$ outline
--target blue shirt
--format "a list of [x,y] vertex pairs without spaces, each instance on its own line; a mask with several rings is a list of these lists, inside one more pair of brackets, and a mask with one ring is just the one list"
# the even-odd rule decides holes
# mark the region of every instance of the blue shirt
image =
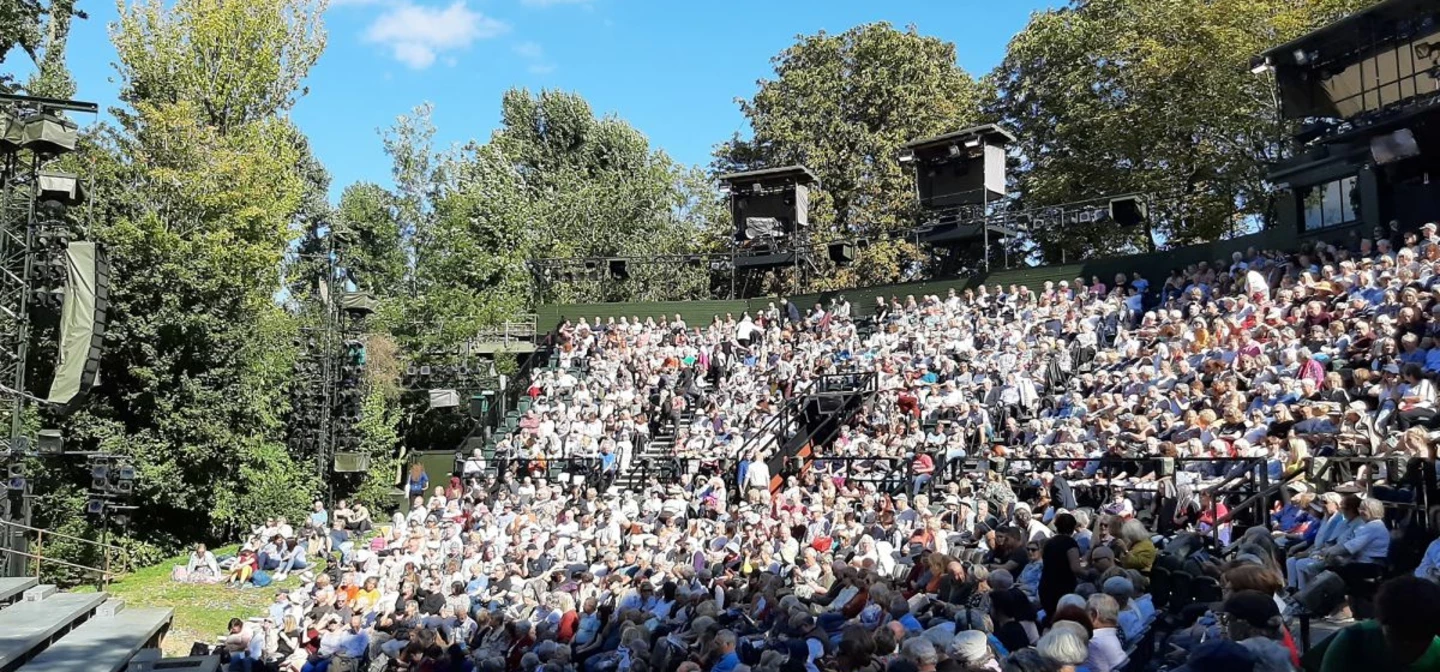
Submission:
[[1373,520],[1364,523],[1353,530],[1351,537],[1347,540],[1341,542],[1341,546],[1350,553],[1356,562],[1378,563],[1387,557],[1390,540],[1389,532],[1382,520]]
[[741,664],[737,653],[732,651],[721,658],[712,668],[711,672],[732,672]]
[[348,633],[341,640],[337,650],[337,654],[347,658],[359,660],[364,658],[368,650],[369,640],[366,632],[363,628],[361,631]]
[[1434,582],[1440,582],[1440,539],[1436,539],[1430,543],[1425,552],[1420,564],[1414,571],[1414,576]]
[[1314,548],[1322,548],[1323,546],[1339,539],[1348,528],[1346,522],[1341,514],[1337,512],[1325,518],[1320,526],[1314,541]]
[[1287,533],[1294,529],[1299,523],[1302,512],[1301,508],[1292,503],[1286,505],[1278,512],[1271,515],[1271,522],[1276,524],[1279,530]]

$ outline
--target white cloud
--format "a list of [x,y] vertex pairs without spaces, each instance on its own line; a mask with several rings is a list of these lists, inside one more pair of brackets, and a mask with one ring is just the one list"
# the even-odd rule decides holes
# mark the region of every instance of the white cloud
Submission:
[[534,60],[538,60],[544,58],[544,48],[539,44],[532,41],[517,43],[513,48],[514,53],[525,59]]
[[550,74],[556,70],[556,64],[547,61],[543,46],[533,41],[526,41],[512,45],[512,51],[524,60],[530,63],[527,67],[527,71],[532,74],[539,75]]
[[[495,37],[509,31],[509,25],[469,9],[463,0],[457,0],[445,8],[422,6],[403,1],[388,8],[372,22],[365,34],[366,41],[387,46],[395,58],[413,69],[424,69],[433,64],[439,53],[467,48],[475,41]],[[350,2],[367,2],[370,0],[346,0]]]

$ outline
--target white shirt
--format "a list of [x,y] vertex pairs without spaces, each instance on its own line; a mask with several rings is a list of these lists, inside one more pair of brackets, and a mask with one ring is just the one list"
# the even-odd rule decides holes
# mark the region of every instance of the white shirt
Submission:
[[1108,672],[1123,667],[1128,660],[1117,634],[1116,627],[1096,628],[1089,643],[1089,654],[1085,663],[1086,668],[1092,672]]

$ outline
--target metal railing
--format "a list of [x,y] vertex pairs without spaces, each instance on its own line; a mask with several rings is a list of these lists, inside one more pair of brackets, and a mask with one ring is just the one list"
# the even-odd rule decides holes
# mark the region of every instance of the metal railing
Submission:
[[537,324],[537,316],[533,314],[527,314],[516,320],[508,320],[498,325],[480,329],[468,343],[471,348],[483,343],[499,343],[507,345],[516,342],[532,342],[538,337]]
[[[94,576],[102,588],[121,574],[130,570],[133,564],[129,551],[122,547],[81,537],[9,521],[0,520],[6,535],[17,533],[33,535],[30,553],[1,547],[0,552],[21,557],[33,562],[35,577],[40,578],[46,564],[72,569]],[[102,567],[95,567],[45,556],[45,542],[47,538],[69,540],[96,548],[101,557]]]

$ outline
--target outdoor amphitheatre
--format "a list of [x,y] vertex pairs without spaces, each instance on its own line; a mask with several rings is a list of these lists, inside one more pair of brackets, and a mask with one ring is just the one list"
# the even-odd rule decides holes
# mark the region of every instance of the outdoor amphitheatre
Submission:
[[8,0],[0,4],[0,428],[0,672],[1250,672],[1440,671],[1440,5],[1432,0],[1032,0],[1013,3],[668,3],[607,0]]

